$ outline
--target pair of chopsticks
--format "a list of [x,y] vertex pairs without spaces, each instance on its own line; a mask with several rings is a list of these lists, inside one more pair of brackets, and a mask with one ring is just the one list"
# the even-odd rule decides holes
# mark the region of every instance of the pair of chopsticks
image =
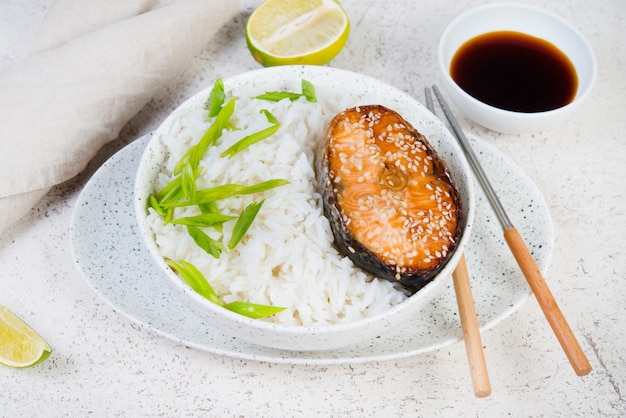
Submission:
[[[491,387],[486,365],[483,348],[470,282],[469,274],[464,253],[462,255],[459,262],[453,272],[453,280],[462,329],[470,370],[475,396],[482,398],[491,395]],[[431,94],[430,89],[426,87],[426,107],[436,116]]]
[[[584,376],[591,372],[591,366],[583,351],[548,287],[535,261],[529,251],[521,235],[513,225],[496,194],[463,132],[437,87],[433,86],[433,90],[454,133],[471,167],[497,216],[503,230],[505,240],[509,247],[553,331],[572,366],[578,376]],[[430,100],[429,108],[433,108],[429,89],[427,89],[427,105]],[[466,339],[466,345],[475,343]],[[459,300],[459,307],[463,303]],[[472,360],[470,357],[470,368]],[[467,304],[464,300],[463,304]]]

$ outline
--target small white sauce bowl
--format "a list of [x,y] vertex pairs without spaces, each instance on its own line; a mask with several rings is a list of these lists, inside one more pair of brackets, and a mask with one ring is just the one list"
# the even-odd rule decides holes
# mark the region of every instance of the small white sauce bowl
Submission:
[[[456,106],[472,120],[485,127],[498,132],[517,134],[535,132],[549,129],[561,123],[575,112],[589,95],[596,79],[597,65],[594,53],[589,43],[577,29],[560,17],[543,9],[528,5],[513,3],[496,3],[470,9],[457,17],[446,27],[440,39],[438,50],[438,64],[442,75],[444,88]],[[453,79],[450,74],[450,64],[456,52],[463,44],[476,36],[495,31],[515,31],[543,39],[553,44],[567,56],[575,67],[578,79],[578,87],[574,100],[565,106],[549,111],[527,113],[505,110],[484,103],[465,92]]]

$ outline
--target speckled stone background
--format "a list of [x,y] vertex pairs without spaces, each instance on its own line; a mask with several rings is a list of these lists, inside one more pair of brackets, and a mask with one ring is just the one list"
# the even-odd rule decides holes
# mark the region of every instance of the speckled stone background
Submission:
[[[35,368],[20,370],[0,368],[0,416],[105,416],[341,416],[614,417],[626,416],[626,199],[624,195],[626,146],[623,133],[626,126],[626,76],[624,72],[626,4],[619,0],[526,1],[549,9],[570,21],[588,37],[598,57],[598,80],[593,94],[577,116],[562,126],[542,133],[516,136],[492,133],[461,117],[462,125],[515,160],[541,189],[554,221],[555,248],[546,278],[595,370],[583,379],[574,374],[533,297],[506,321],[482,334],[493,393],[483,400],[474,397],[462,342],[426,354],[394,360],[359,364],[311,365],[277,364],[237,359],[196,350],[153,333],[118,314],[91,290],[73,263],[69,237],[70,218],[81,189],[97,168],[120,148],[152,130],[187,97],[216,79],[260,68],[247,52],[243,31],[244,20],[259,1],[244,0],[241,12],[191,64],[174,85],[165,87],[124,129],[118,140],[105,147],[84,172],[76,178],[53,189],[46,198],[0,240],[0,304],[10,307],[44,336],[55,350],[48,360]],[[447,23],[465,9],[488,2],[463,0],[448,2],[399,0],[395,2],[344,0],[353,25],[347,47],[330,65],[375,77],[421,99],[424,87],[439,82],[435,64],[437,39]],[[25,56],[51,0],[0,0],[0,70]]]

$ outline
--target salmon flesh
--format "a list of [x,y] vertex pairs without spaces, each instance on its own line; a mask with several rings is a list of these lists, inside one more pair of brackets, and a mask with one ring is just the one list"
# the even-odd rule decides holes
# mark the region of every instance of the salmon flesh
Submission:
[[335,116],[327,128],[316,157],[316,173],[324,205],[324,212],[330,223],[337,248],[360,268],[380,278],[399,283],[413,294],[433,279],[451,257],[461,235],[461,200],[449,169],[424,136],[394,111],[379,105],[368,105],[348,109]]

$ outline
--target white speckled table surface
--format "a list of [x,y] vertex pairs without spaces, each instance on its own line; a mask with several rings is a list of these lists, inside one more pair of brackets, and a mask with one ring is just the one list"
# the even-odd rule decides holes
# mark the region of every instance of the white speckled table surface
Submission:
[[[124,146],[156,128],[162,119],[186,98],[215,79],[260,68],[245,47],[243,24],[258,1],[246,0],[235,20],[228,23],[174,84],[163,89],[77,177],[53,189],[27,216],[0,238],[0,305],[9,306],[46,338],[54,350],[50,358],[36,367],[20,370],[0,367],[0,416],[390,416],[511,416],[626,417],[626,274],[626,141],[623,133],[626,126],[625,20],[626,6],[621,0],[526,1],[549,9],[570,21],[587,36],[598,58],[598,77],[594,92],[578,114],[564,125],[538,134],[506,135],[488,131],[460,116],[463,126],[516,161],[541,190],[554,222],[555,246],[546,275],[550,287],[594,368],[588,376],[576,377],[532,296],[518,311],[482,335],[493,394],[484,399],[474,397],[463,343],[457,343],[423,354],[390,360],[345,364],[309,365],[255,361],[205,352],[163,337],[119,314],[88,286],[72,259],[69,231],[71,215],[82,188],[100,165]],[[450,2],[400,0],[393,2],[344,0],[344,4],[353,26],[347,46],[329,65],[373,76],[422,100],[424,87],[440,82],[435,66],[437,38],[450,20],[469,7],[488,2],[465,0]],[[51,0],[0,0],[0,70],[24,57]]]

